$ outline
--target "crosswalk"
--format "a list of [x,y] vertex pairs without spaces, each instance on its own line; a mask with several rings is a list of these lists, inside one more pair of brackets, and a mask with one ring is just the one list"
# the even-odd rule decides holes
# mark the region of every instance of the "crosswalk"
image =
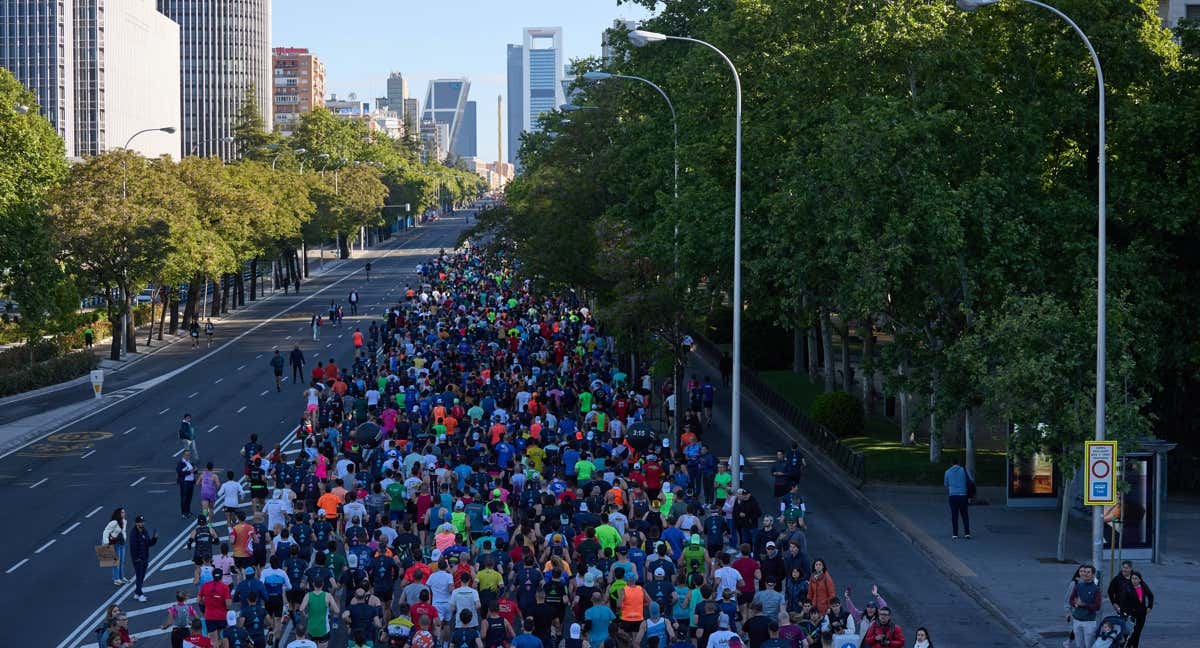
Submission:
[[[166,617],[166,609],[176,602],[176,592],[182,590],[191,594],[187,602],[195,604],[195,596],[193,551],[187,547],[186,541],[194,525],[168,543],[161,552],[153,556],[142,590],[148,601],[140,602],[133,598],[133,585],[124,585],[114,598],[128,619],[130,634],[137,639],[139,648],[169,648],[170,628],[164,629],[160,627]],[[60,644],[59,648],[92,648],[96,646],[93,630],[101,624],[103,614],[82,633],[74,633],[77,638]],[[228,540],[228,525],[223,516],[215,515],[223,507],[218,503],[213,515],[213,526],[219,537],[213,548]],[[293,455],[300,451],[300,442],[296,435],[297,430],[293,429],[283,439],[280,444],[286,454]],[[239,508],[248,509],[252,504],[248,501],[239,504]],[[246,480],[244,476],[238,481],[245,486]]]

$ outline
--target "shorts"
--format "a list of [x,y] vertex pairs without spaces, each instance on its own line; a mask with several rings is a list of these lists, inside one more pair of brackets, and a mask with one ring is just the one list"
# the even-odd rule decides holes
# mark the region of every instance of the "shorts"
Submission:
[[254,559],[252,556],[240,557],[234,556],[234,564],[236,568],[240,570],[244,570],[245,568],[254,566]]
[[317,644],[321,644],[326,643],[329,641],[331,634],[320,635],[320,636],[310,634],[308,639]]
[[278,596],[268,596],[265,601],[265,608],[272,617],[278,618],[282,616],[283,610],[283,595]]
[[636,634],[641,627],[643,621],[634,621],[620,620],[620,628],[625,632],[631,634]]
[[261,637],[251,637],[251,641],[254,648],[266,648],[266,637],[265,636]]
[[286,592],[286,599],[291,605],[296,606],[300,604],[307,593],[307,591],[299,587],[296,587]]
[[225,629],[228,625],[225,619],[216,620],[210,619],[205,619],[205,627],[208,633],[213,633]]
[[308,405],[306,408],[306,413],[310,413],[318,410],[318,405],[312,404],[313,405]]
[[437,610],[439,619],[447,620],[452,618],[449,601],[444,603],[434,603],[434,606]]
[[740,605],[745,606],[750,604],[754,598],[755,592],[748,592],[740,591],[737,598]]

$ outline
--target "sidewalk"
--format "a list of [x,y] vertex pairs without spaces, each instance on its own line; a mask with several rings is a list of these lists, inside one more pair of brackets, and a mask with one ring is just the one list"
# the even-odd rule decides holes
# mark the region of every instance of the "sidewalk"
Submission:
[[[944,557],[943,566],[961,565],[956,577],[1041,638],[1044,646],[1060,646],[1069,631],[1063,615],[1065,587],[1078,563],[1090,561],[1090,528],[1086,519],[1071,517],[1068,528],[1067,565],[1054,562],[1060,511],[1013,509],[1000,504],[970,507],[973,540],[952,540],[945,494],[942,488],[872,484],[861,489],[874,505],[931,555]],[[1200,533],[1200,497],[1174,496],[1167,498],[1162,528],[1167,539],[1163,546],[1164,564],[1135,563],[1135,569],[1141,572],[1155,595],[1155,607],[1147,623],[1143,645],[1189,645],[1195,637],[1195,620],[1191,616],[1192,600],[1200,589],[1200,546],[1193,541]],[[980,488],[980,497],[993,502],[1004,502],[1004,490],[997,488]],[[1111,576],[1105,563],[1102,585],[1105,589]],[[1106,600],[1102,614],[1112,612]]]

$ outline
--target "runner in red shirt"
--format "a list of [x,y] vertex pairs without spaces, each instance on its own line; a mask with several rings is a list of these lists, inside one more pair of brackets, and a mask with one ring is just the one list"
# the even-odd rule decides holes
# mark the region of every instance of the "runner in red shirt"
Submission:
[[[427,588],[420,592],[420,598],[419,602],[412,606],[410,612],[410,618],[414,623],[414,630],[431,630],[434,624],[439,621],[439,617],[437,609],[430,601],[430,590]],[[421,618],[427,618],[430,622],[431,628],[423,628],[420,623]]]
[[191,620],[191,633],[182,640],[182,648],[214,648],[214,644],[210,638],[202,634],[202,622],[198,619]]
[[[219,568],[214,570],[214,579],[204,584],[200,589],[198,595],[198,601],[203,605],[204,621],[210,640],[219,641],[221,632],[227,625],[227,618],[228,606],[231,601],[231,593],[228,586],[223,582]],[[199,622],[194,620],[194,624]],[[197,625],[193,625],[194,630]],[[212,642],[208,646],[213,646]]]
[[738,548],[742,555],[730,565],[742,575],[743,583],[739,592],[739,604],[743,606],[749,605],[756,592],[756,584],[761,576],[759,562],[751,557],[751,548],[748,543],[744,543]]

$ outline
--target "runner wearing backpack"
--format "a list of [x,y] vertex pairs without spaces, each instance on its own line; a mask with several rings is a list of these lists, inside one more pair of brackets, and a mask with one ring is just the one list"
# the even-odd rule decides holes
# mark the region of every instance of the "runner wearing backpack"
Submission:
[[166,611],[166,618],[160,629],[171,629],[170,640],[172,648],[181,648],[183,640],[191,634],[191,621],[200,619],[198,612],[191,604],[187,603],[188,595],[182,591],[176,591],[176,602],[168,607]]

